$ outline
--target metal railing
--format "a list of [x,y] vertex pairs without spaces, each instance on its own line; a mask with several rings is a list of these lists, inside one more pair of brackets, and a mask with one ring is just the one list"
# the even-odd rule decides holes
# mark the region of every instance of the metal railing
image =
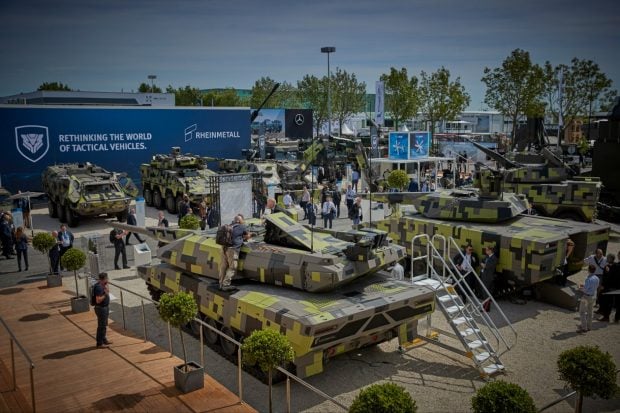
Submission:
[[[577,391],[573,390],[567,394],[549,403],[538,410],[538,412],[542,412],[576,395],[577,395]],[[617,371],[616,369],[616,374],[617,376],[620,371],[620,369],[619,368]]]
[[[231,337],[214,327],[208,324],[201,319],[197,317],[191,321],[200,325],[199,334],[201,352],[200,350],[201,365],[205,367],[204,353],[204,327],[215,333],[219,336],[235,345],[237,349],[237,381],[239,402],[243,403],[242,359],[241,346],[241,342]],[[324,399],[330,401],[347,412],[348,408],[330,396],[295,375],[280,367],[276,369],[286,376],[286,401],[288,412],[291,413],[291,407],[290,380],[292,379]],[[139,297],[141,301],[142,325],[144,341],[147,341],[146,319],[144,304],[145,300],[158,306],[158,302],[150,298],[145,297],[138,293],[109,281],[109,284],[120,290],[121,310],[122,315],[123,329],[127,330],[126,325],[125,306],[123,296],[123,291]],[[170,356],[173,357],[173,351],[170,324],[167,322],[169,347]]]
[[35,366],[31,358],[28,353],[17,339],[12,331],[8,326],[4,320],[0,316],[0,321],[9,334],[10,338],[11,369],[12,371],[12,384],[13,386],[12,391],[15,391],[17,388],[15,367],[15,363],[14,344],[18,347],[26,359],[30,366],[30,382],[31,390],[32,408],[33,412],[36,412],[35,392],[34,379],[34,370]]

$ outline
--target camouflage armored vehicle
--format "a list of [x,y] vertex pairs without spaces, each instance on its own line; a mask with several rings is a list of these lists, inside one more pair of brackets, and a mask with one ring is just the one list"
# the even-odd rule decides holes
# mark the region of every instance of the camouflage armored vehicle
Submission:
[[[249,335],[253,330],[270,328],[286,334],[295,351],[294,365],[298,376],[305,377],[320,373],[328,359],[342,353],[397,337],[403,343],[412,340],[419,319],[434,310],[434,293],[425,287],[413,287],[408,283],[394,280],[379,271],[403,258],[406,249],[390,242],[384,232],[372,229],[329,233],[312,232],[280,212],[267,216],[264,226],[249,225],[248,230],[257,234],[241,248],[238,275],[232,280],[237,291],[225,292],[219,290],[217,281],[223,248],[216,243],[214,230],[203,231],[171,230],[159,228],[136,229],[142,233],[169,243],[157,251],[162,264],[138,267],[138,275],[144,279],[153,298],[158,299],[162,292],[191,291],[199,305],[199,317],[228,335],[240,339]],[[223,353],[229,356],[235,355],[236,347],[207,330],[203,332],[210,345],[218,343]],[[129,228],[123,224],[111,223],[114,227]]]
[[120,174],[109,172],[102,168],[87,162],[83,163],[62,164],[47,167],[42,174],[42,187],[48,198],[48,209],[50,217],[59,217],[61,222],[65,222],[71,227],[77,226],[81,217],[102,215],[115,216],[121,222],[126,220],[129,205],[132,198],[139,194],[137,189],[130,179]]
[[[522,214],[528,207],[527,202],[513,193],[505,193],[498,199],[479,197],[476,192],[454,190],[428,193],[372,193],[372,201],[415,206],[412,208],[401,208],[400,213],[389,219],[373,222],[372,227],[385,231],[399,244],[406,247],[409,256],[420,256],[426,248],[420,242],[412,246],[412,239],[418,234],[441,235],[447,238],[452,237],[461,249],[470,243],[478,254],[482,254],[485,246],[495,246],[499,261],[496,272],[522,286],[528,286],[557,276],[557,269],[563,265],[566,254],[566,245],[569,238],[576,244],[569,260],[569,267],[573,273],[580,269],[584,258],[599,248],[605,249],[609,238],[609,227],[605,226]],[[443,251],[448,260],[458,254],[453,245],[452,251]]]
[[213,189],[209,177],[217,174],[207,168],[207,159],[196,155],[188,154],[181,154],[179,147],[173,147],[170,155],[164,155],[160,154],[154,155],[148,164],[142,164],[140,168],[143,193],[146,204],[161,209],[166,209],[172,214],[176,214],[184,193],[188,195],[193,206],[200,203],[204,197],[212,193]]
[[484,187],[489,176],[499,173],[503,176],[502,190],[525,195],[535,210],[540,215],[586,222],[592,222],[595,218],[598,199],[601,191],[601,181],[597,178],[574,177],[574,172],[569,166],[565,164],[547,148],[542,148],[541,153],[521,158],[526,159],[535,159],[539,163],[529,164],[512,161],[489,149],[472,141],[475,146],[497,162],[502,169],[498,171],[492,171],[488,169],[478,169],[474,175],[474,186],[480,188]]

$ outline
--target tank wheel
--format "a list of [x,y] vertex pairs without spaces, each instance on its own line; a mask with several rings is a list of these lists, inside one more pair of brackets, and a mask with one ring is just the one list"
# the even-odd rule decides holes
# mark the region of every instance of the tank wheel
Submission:
[[166,207],[167,211],[171,214],[176,214],[177,212],[177,207],[175,199],[173,195],[171,194],[167,194],[166,197]]
[[79,225],[79,221],[77,217],[74,215],[69,206],[67,204],[65,213],[66,217],[67,225],[70,227],[76,227]]
[[160,192],[158,191],[160,190],[155,190],[153,193],[153,205],[158,209],[164,209],[163,200]]
[[143,191],[143,196],[145,200],[146,205],[149,206],[153,206],[153,193],[149,188],[145,188]]
[[[221,336],[220,341],[220,345],[223,351],[226,355],[231,356],[235,355],[237,348],[237,346],[227,339]],[[230,327],[226,326],[222,326],[221,332],[230,337],[234,339],[237,338],[235,334]]]
[[51,199],[49,199],[48,202],[48,212],[50,217],[55,218],[58,216],[57,204]]
[[127,220],[128,212],[129,211],[125,210],[116,214],[116,217],[119,222],[124,222]]
[[65,207],[58,203],[57,205],[56,203],[56,209],[57,207],[59,221],[62,223],[66,223],[66,211]]
[[[192,319],[189,323],[191,331],[194,336],[199,337],[200,333],[200,329],[203,325]],[[195,317],[195,318],[200,320],[204,320],[204,318],[202,314],[198,313]]]
[[180,212],[180,205],[183,201],[183,196],[181,195],[177,195],[177,196],[175,200],[175,204],[178,212],[179,210]]
[[[213,345],[217,343],[220,335],[208,328],[204,327],[203,327],[203,332],[205,340],[209,345]],[[218,326],[216,321],[212,319],[206,319],[206,324],[218,330]]]
[[150,285],[147,285],[147,288],[151,297],[153,300],[158,302],[160,299],[163,293],[163,292]]

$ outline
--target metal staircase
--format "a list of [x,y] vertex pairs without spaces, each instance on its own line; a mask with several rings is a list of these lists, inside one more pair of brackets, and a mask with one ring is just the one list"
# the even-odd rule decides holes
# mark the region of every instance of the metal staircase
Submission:
[[[436,292],[436,303],[451,328],[452,332],[441,330],[431,325],[431,315],[427,315],[427,332],[423,339],[471,358],[482,376],[487,377],[503,371],[505,368],[499,357],[510,350],[516,342],[517,334],[513,326],[475,272],[469,277],[473,277],[470,285],[461,274],[453,260],[450,250],[461,252],[460,248],[451,236],[447,241],[444,236],[435,235],[431,238],[425,233],[412,238],[412,252],[426,249],[426,253],[411,258],[411,281],[413,285],[429,287]],[[510,341],[503,335],[488,312],[484,311],[482,302],[490,301],[497,320],[507,327],[503,330],[511,334]],[[440,334],[453,338],[460,342],[464,350],[458,349],[437,340]],[[415,276],[413,272],[419,262],[426,263],[426,268],[423,274]],[[478,291],[479,298],[473,291]],[[439,249],[435,246],[439,244]]]

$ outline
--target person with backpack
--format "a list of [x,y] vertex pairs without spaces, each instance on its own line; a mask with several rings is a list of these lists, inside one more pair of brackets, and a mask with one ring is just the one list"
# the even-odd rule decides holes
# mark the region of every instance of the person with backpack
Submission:
[[219,289],[222,291],[231,291],[235,289],[231,284],[231,279],[235,276],[238,265],[239,253],[244,241],[248,240],[251,236],[244,224],[244,216],[238,213],[233,220],[232,224],[228,225],[224,225],[219,228],[216,235],[216,242],[222,246],[222,251],[219,270]]
[[97,348],[104,348],[112,344],[107,338],[107,328],[109,313],[109,304],[110,300],[108,282],[108,273],[103,272],[98,275],[99,281],[93,286],[93,290],[91,299],[91,303],[94,307],[95,313],[97,317],[96,344]]
[[354,202],[349,210],[349,217],[353,222],[353,227],[354,229],[358,229],[358,227],[361,221],[362,217],[362,208],[361,201],[362,201],[361,197],[356,197],[354,201]]
[[330,230],[332,227],[333,221],[336,211],[336,207],[332,200],[332,196],[327,196],[325,201],[322,206],[322,214],[324,222],[324,228],[327,228],[328,222]]
[[123,238],[127,233],[120,229],[113,228],[110,233],[110,242],[114,245],[115,251],[114,264],[115,270],[119,270],[118,260],[119,256],[122,256],[123,269],[131,268],[127,264],[126,247]]

